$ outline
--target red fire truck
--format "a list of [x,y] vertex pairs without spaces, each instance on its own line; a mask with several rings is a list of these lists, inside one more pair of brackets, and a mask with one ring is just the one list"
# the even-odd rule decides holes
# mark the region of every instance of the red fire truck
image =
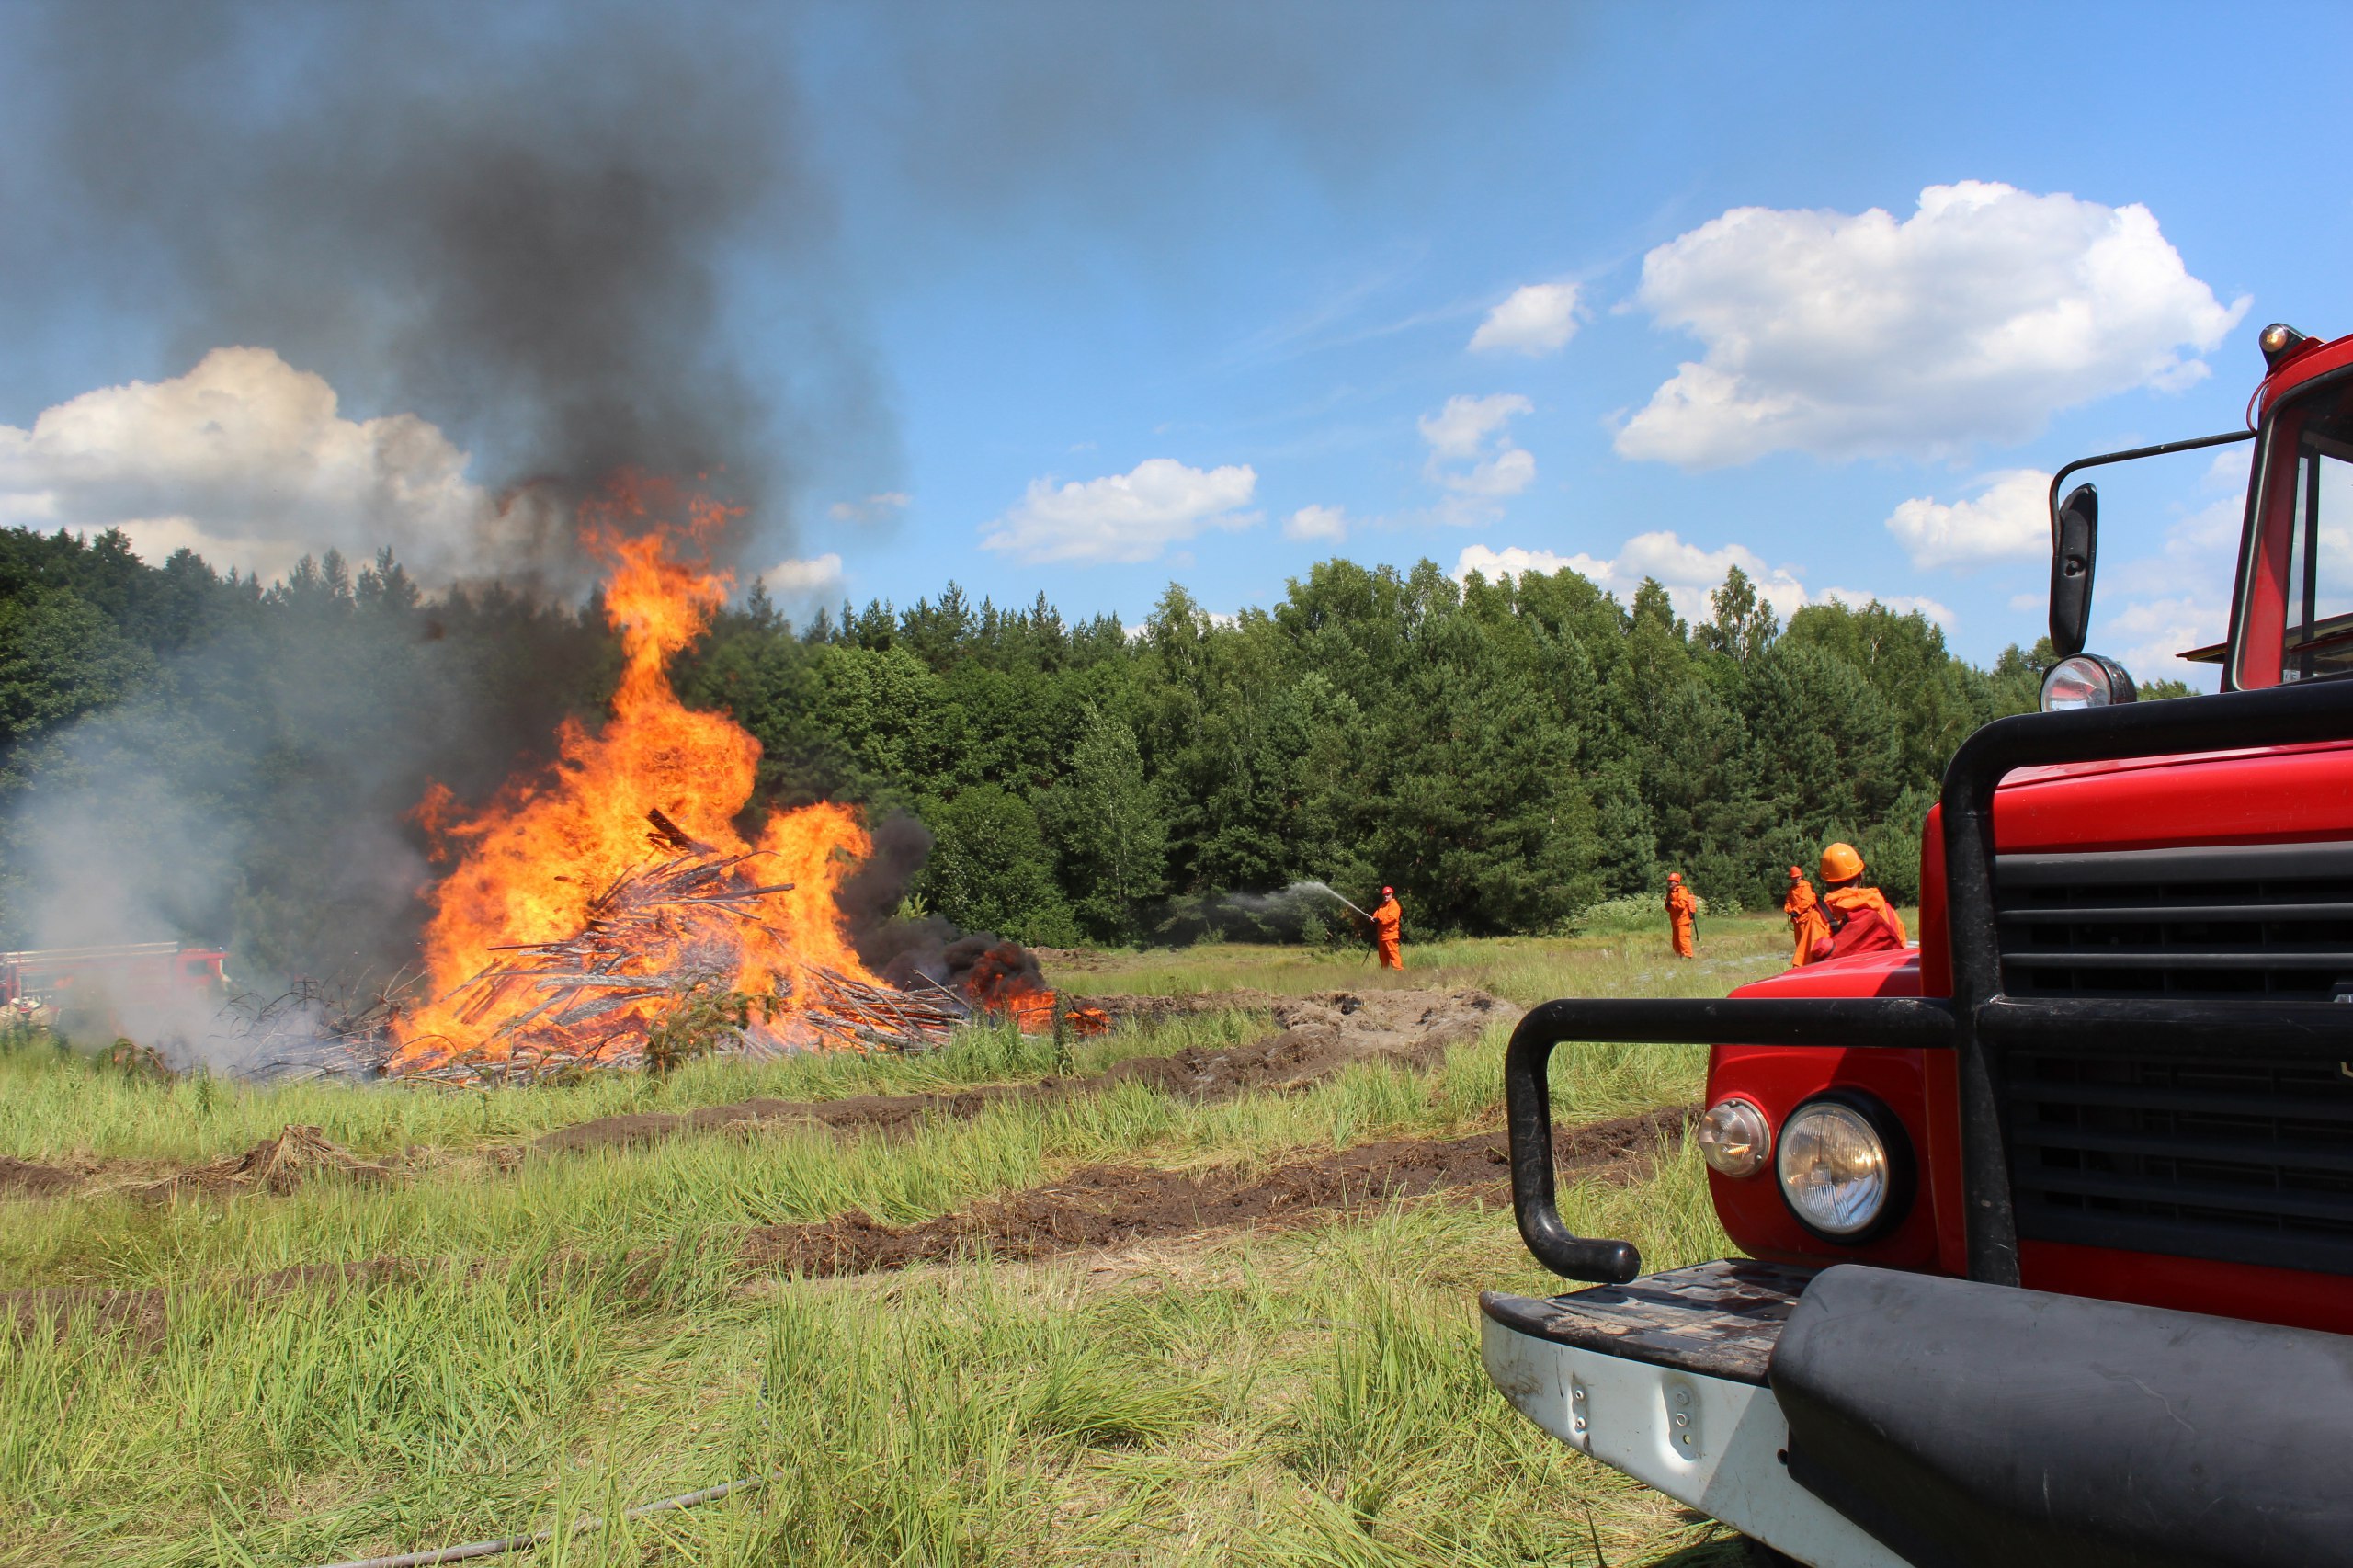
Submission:
[[[1960,747],[1924,830],[1919,948],[1797,969],[1714,1001],[1560,1000],[1536,1008],[1514,1035],[1506,1064],[1516,1220],[1535,1257],[1584,1290],[1546,1300],[1483,1294],[1484,1364],[1518,1409],[1561,1439],[1801,1562],[1822,1568],[2152,1568],[2353,1563],[2353,335],[2324,343],[2276,324],[2260,336],[2267,365],[2246,430],[2084,460],[2052,481],[2052,667],[2040,712],[1993,722]],[[2191,655],[2221,665],[2220,694],[2139,703],[2128,672],[2084,648],[2097,549],[2096,489],[2061,490],[2077,470],[2242,440],[2254,444],[2228,639]],[[1748,1256],[1646,1275],[1632,1244],[1572,1235],[1557,1212],[1547,1060],[1566,1040],[1716,1042],[1699,1141],[1722,1225]]]
[[78,1004],[119,1012],[194,997],[218,1000],[226,990],[225,953],[217,949],[159,942],[0,952],[0,1017],[48,1024]]

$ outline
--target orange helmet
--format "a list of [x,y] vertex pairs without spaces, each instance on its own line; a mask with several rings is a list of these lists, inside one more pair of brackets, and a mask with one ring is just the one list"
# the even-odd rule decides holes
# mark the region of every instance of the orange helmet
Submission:
[[1682,880],[1679,872],[1669,872],[1667,880],[1672,883],[1679,883]]
[[1830,844],[1823,852],[1820,863],[1820,874],[1825,881],[1842,881],[1859,877],[1864,871],[1864,862],[1857,850],[1850,845],[1842,841]]
[[1793,881],[1802,880],[1802,872],[1800,867],[1793,865],[1789,869],[1789,876]]

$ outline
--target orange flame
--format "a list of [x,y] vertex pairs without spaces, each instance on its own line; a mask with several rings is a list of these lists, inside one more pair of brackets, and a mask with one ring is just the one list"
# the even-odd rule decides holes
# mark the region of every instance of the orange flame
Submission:
[[[627,661],[606,724],[595,733],[568,720],[557,736],[560,759],[547,777],[512,780],[479,814],[459,822],[447,790],[435,785],[415,814],[438,843],[463,846],[458,864],[433,888],[424,950],[434,1001],[397,1022],[392,1071],[409,1071],[455,1058],[503,1062],[516,1047],[512,1031],[541,999],[500,992],[494,1006],[459,991],[512,947],[566,940],[584,931],[597,896],[648,857],[647,812],[657,810],[720,857],[751,855],[745,887],[794,884],[745,902],[756,919],[726,924],[734,989],[747,994],[792,994],[813,966],[879,984],[858,961],[834,896],[839,882],[871,848],[856,811],[829,802],[769,816],[754,845],[733,827],[753,792],[760,743],[723,715],[687,710],[675,696],[665,667],[703,631],[733,585],[729,574],[710,567],[706,545],[734,513],[700,495],[678,501],[668,485],[631,476],[584,516],[583,541],[609,569],[604,604]],[[611,973],[654,975],[676,971],[692,949],[706,963],[714,930],[682,916],[674,931]],[[669,1004],[657,996],[603,1013],[598,1034],[609,1037],[614,1017],[657,1023]],[[823,1044],[824,1037],[788,1027],[781,1031],[797,1044]],[[532,1025],[540,1045],[561,1022]]]

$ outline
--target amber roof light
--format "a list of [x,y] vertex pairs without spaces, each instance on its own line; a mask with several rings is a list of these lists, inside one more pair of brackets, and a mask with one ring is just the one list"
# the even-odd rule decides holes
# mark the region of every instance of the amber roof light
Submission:
[[2273,323],[2263,329],[2259,336],[2259,346],[2269,368],[2276,369],[2302,346],[2311,341],[2309,335],[2283,323]]

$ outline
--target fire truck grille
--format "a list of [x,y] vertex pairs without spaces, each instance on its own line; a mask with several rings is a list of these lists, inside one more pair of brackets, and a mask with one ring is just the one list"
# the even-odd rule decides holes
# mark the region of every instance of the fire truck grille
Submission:
[[[2003,1079],[2018,1231],[2022,1237],[2222,1261],[2353,1275],[2353,1065],[2233,1054],[2194,1059],[2016,1051],[2005,1058]],[[2006,991],[2018,996],[2168,996],[2223,1001],[2234,995],[2353,1003],[2353,844],[2301,845],[1999,857],[1995,879]]]

